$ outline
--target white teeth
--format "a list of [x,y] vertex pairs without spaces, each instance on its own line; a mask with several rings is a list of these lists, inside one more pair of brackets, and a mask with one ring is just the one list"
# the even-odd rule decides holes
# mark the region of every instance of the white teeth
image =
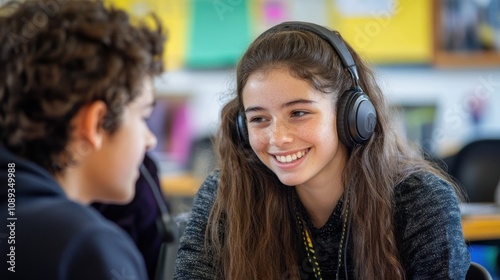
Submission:
[[274,157],[280,162],[285,163],[289,163],[303,157],[305,155],[305,151],[300,151],[296,153],[291,155],[284,156],[280,156],[278,155]]

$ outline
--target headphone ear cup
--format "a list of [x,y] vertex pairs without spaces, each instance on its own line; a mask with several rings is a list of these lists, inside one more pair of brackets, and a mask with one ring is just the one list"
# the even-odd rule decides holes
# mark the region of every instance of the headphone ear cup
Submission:
[[363,92],[355,88],[345,92],[339,98],[337,109],[337,128],[340,141],[349,148],[354,146],[356,144],[363,144],[372,136],[376,125],[376,111],[368,96]]
[[246,123],[246,119],[243,113],[239,112],[237,115],[236,121],[236,125],[237,141],[243,145],[244,146],[249,146],[248,132]]
[[345,146],[350,147],[354,146],[354,142],[350,136],[347,119],[349,119],[347,115],[349,110],[347,108],[353,96],[353,91],[349,90],[341,94],[337,103],[337,132],[340,140]]

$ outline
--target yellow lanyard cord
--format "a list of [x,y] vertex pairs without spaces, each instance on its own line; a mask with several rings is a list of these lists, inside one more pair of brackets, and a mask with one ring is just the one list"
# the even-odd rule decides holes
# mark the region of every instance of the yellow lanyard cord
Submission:
[[321,270],[317,259],[313,243],[312,242],[309,231],[303,224],[302,219],[300,218],[298,213],[296,213],[298,222],[301,229],[304,243],[307,255],[316,279],[318,280],[322,280],[321,274]]
[[[295,209],[297,220],[302,233],[304,243],[308,259],[314,273],[316,280],[322,280],[321,271],[312,240],[311,235],[309,231],[305,225],[296,208]],[[339,279],[339,272],[341,267],[342,261],[343,245],[345,239],[346,227],[348,218],[349,204],[349,200],[347,200],[346,210],[344,214],[344,219],[343,223],[341,239],[339,245],[338,258],[338,262],[336,274],[336,279]]]

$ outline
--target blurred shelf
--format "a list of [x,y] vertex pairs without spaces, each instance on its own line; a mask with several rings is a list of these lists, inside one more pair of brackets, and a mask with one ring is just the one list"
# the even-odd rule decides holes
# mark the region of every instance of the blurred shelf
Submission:
[[500,52],[489,51],[485,52],[453,52],[437,51],[434,55],[434,65],[437,67],[500,67]]
[[500,50],[478,50],[472,49],[469,51],[447,50],[442,46],[443,38],[447,35],[443,29],[442,25],[444,21],[443,16],[443,0],[435,0],[432,7],[433,13],[433,65],[439,68],[464,68],[471,67],[469,68],[486,67],[500,67]]

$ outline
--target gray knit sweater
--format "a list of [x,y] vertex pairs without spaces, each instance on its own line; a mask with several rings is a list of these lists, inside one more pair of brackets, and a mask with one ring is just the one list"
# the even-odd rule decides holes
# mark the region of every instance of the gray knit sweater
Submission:
[[[431,173],[413,175],[395,188],[395,211],[396,235],[402,263],[405,270],[407,279],[464,279],[470,263],[468,251],[462,233],[459,207],[457,197],[449,184]],[[198,279],[220,279],[212,270],[213,260],[204,253],[204,236],[209,214],[215,198],[218,183],[219,173],[214,171],[205,181],[195,197],[191,218],[183,235],[177,257],[175,279],[193,280]],[[341,217],[342,199],[333,212],[326,225],[319,229],[314,228],[309,217],[300,204],[299,206],[313,237],[322,273],[323,279],[334,279],[337,268],[339,240],[342,232],[343,219]],[[349,279],[354,279],[353,268],[352,243],[352,236],[356,233],[351,231],[347,247],[347,270]],[[304,279],[313,279],[313,274],[301,264],[301,272]],[[345,279],[343,262],[339,272],[339,279]]]

